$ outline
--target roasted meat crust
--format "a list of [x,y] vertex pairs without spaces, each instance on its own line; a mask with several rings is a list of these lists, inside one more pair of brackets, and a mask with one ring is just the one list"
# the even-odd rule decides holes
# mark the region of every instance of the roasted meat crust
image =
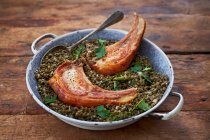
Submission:
[[107,75],[111,75],[121,71],[126,70],[129,66],[135,55],[138,50],[141,41],[146,27],[146,23],[143,18],[142,18],[138,15],[135,12],[134,15],[134,21],[132,27],[129,32],[124,38],[112,45],[106,47],[106,52],[107,52],[106,56],[102,57],[102,58],[97,60],[93,63],[91,62],[89,63],[91,68],[97,72],[101,74]]
[[76,64],[70,61],[66,61],[60,65],[55,71],[53,76],[48,82],[48,83],[58,96],[59,99],[63,102],[67,104],[78,106],[88,106],[86,107],[95,106],[109,104],[124,104],[129,102],[136,97],[137,93],[137,89],[136,88],[132,88],[125,90],[115,91],[107,90],[103,89],[98,86],[94,85],[89,81],[84,72],[83,67],[81,64]]

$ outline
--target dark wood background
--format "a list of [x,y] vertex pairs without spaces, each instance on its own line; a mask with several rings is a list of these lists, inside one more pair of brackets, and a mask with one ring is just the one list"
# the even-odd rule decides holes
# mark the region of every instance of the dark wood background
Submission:
[[[172,1],[164,0],[148,0],[144,1],[130,0],[58,0],[52,0],[48,1],[40,0],[35,1],[25,0],[1,0],[0,3],[0,99],[0,139],[79,139],[84,140],[93,139],[91,140],[131,139],[210,139],[210,0],[176,0]],[[134,12],[141,14],[147,21],[146,37],[158,45],[165,52],[172,62],[175,72],[175,86],[179,87],[184,97],[185,101],[182,111],[175,117],[167,121],[163,121],[153,118],[145,118],[134,124],[118,130],[97,132],[80,129],[66,124],[49,114],[39,107],[29,94],[25,82],[25,73],[27,64],[32,57],[30,46],[33,40],[45,33],[53,33],[60,35],[80,29],[93,28],[100,24],[100,23],[115,10],[122,10],[126,15],[125,20],[111,27],[125,30],[129,30],[132,19],[130,15]],[[177,103],[177,99],[170,96],[167,100],[157,111],[164,112],[170,111]]]

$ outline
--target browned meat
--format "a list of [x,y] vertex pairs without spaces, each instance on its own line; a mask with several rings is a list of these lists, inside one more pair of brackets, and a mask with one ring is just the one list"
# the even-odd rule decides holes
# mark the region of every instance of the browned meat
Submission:
[[133,88],[125,90],[116,91],[106,90],[99,87],[91,83],[86,76],[81,65],[82,64],[76,64],[69,61],[66,61],[58,67],[55,71],[53,76],[48,82],[49,84],[58,96],[61,101],[67,104],[69,104],[77,106],[95,106],[109,104],[124,104],[129,102],[136,97],[137,93],[137,89]]
[[106,47],[106,50],[107,54],[103,57],[102,58],[95,61],[95,63],[89,62],[92,69],[93,69],[97,72],[106,75],[111,75],[121,71],[126,70],[129,66],[135,55],[138,49],[146,27],[146,23],[143,18],[142,18],[138,15],[135,12],[134,14],[134,22],[131,29],[127,35],[122,39],[114,44]]

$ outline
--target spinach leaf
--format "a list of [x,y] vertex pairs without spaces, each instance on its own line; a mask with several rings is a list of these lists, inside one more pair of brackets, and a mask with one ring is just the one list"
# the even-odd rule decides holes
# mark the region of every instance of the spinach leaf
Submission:
[[57,97],[56,95],[52,96],[46,96],[44,99],[44,103],[47,104],[54,103],[56,101]]
[[106,118],[110,116],[110,111],[105,108],[103,107],[105,106],[100,105],[102,106],[98,106],[97,109],[97,115],[103,118]]

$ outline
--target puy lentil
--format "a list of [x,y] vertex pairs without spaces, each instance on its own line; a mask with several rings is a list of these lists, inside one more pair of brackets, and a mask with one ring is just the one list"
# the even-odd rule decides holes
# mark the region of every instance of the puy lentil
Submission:
[[[156,105],[161,98],[168,84],[168,80],[167,76],[159,74],[153,71],[149,71],[145,72],[152,80],[152,84],[148,84],[144,79],[128,69],[125,71],[116,74],[112,76],[106,76],[99,74],[94,71],[90,69],[89,65],[85,64],[84,66],[84,70],[87,76],[92,83],[101,87],[105,89],[114,90],[114,83],[113,78],[118,76],[133,77],[133,78],[123,81],[119,81],[118,88],[121,89],[125,89],[133,87],[137,87],[138,94],[136,98],[130,103],[123,105],[112,105],[108,104],[103,107],[110,111],[112,117],[102,118],[97,115],[97,107],[76,107],[62,103],[58,98],[53,104],[45,104],[52,109],[66,116],[72,117],[77,119],[91,121],[110,121],[123,119],[135,115],[139,114],[143,112],[143,110],[132,110],[138,102],[143,99],[151,106]],[[63,49],[58,49],[48,53],[43,59],[42,63],[39,69],[35,72],[35,76],[37,80],[38,84],[38,90],[43,100],[47,96],[51,96],[56,95],[54,91],[50,88],[47,82],[57,67],[66,60],[74,60],[74,56]],[[83,43],[86,47],[86,51],[80,55],[81,57],[85,57],[94,61],[95,54],[95,50],[98,46],[98,41],[94,40],[92,41],[86,41]],[[144,67],[151,67],[149,60],[145,57],[140,56],[137,54],[131,65],[137,62],[141,62]],[[109,45],[115,43],[112,41],[106,41],[106,45]]]

